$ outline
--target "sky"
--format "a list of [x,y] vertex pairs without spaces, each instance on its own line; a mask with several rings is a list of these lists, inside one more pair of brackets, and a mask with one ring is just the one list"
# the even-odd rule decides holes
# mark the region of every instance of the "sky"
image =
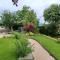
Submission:
[[18,2],[18,6],[17,8],[14,4],[13,6],[12,0],[0,0],[0,13],[5,10],[9,10],[13,12],[14,11],[16,11],[22,9],[23,6],[26,5],[28,6],[36,12],[38,18],[41,23],[44,23],[44,19],[43,14],[44,10],[50,6],[52,4],[60,4],[60,0],[19,0]]

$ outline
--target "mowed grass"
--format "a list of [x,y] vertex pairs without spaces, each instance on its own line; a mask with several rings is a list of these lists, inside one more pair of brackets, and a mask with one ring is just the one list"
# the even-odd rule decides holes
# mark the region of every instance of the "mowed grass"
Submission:
[[39,43],[43,45],[43,48],[44,46],[46,50],[47,49],[51,55],[52,55],[57,59],[55,60],[60,60],[60,43],[58,43],[54,40],[43,35],[34,35],[36,36],[32,36],[32,38],[39,42]]
[[16,49],[16,43],[15,45],[16,41],[14,38],[0,38],[0,60],[17,60]]

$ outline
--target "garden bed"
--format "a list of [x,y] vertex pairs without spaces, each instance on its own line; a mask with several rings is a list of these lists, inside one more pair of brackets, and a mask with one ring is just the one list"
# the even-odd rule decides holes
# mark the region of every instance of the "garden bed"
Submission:
[[24,57],[25,56],[31,52],[31,48],[29,47],[28,46],[29,43],[28,42],[27,37],[23,34],[18,33],[16,32],[11,33],[13,34],[13,36],[0,38],[0,60],[16,60],[20,57]]

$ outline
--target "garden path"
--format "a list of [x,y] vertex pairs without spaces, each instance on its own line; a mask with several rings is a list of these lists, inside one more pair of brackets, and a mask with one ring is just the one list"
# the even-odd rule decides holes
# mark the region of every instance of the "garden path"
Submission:
[[55,60],[43,47],[36,41],[32,39],[29,39],[29,41],[33,47],[33,52],[32,52],[34,59],[35,60]]

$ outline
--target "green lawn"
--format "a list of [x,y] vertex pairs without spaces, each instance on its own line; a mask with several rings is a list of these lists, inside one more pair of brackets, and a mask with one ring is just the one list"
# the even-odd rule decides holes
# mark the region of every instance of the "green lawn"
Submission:
[[0,38],[0,60],[17,60],[16,49],[16,44],[15,46],[16,40],[12,38]]
[[44,49],[47,49],[51,55],[52,54],[56,59],[56,60],[60,60],[60,43],[58,43],[54,40],[43,35],[36,35],[32,37],[32,38],[36,40],[41,44],[44,45],[42,46],[46,48]]

